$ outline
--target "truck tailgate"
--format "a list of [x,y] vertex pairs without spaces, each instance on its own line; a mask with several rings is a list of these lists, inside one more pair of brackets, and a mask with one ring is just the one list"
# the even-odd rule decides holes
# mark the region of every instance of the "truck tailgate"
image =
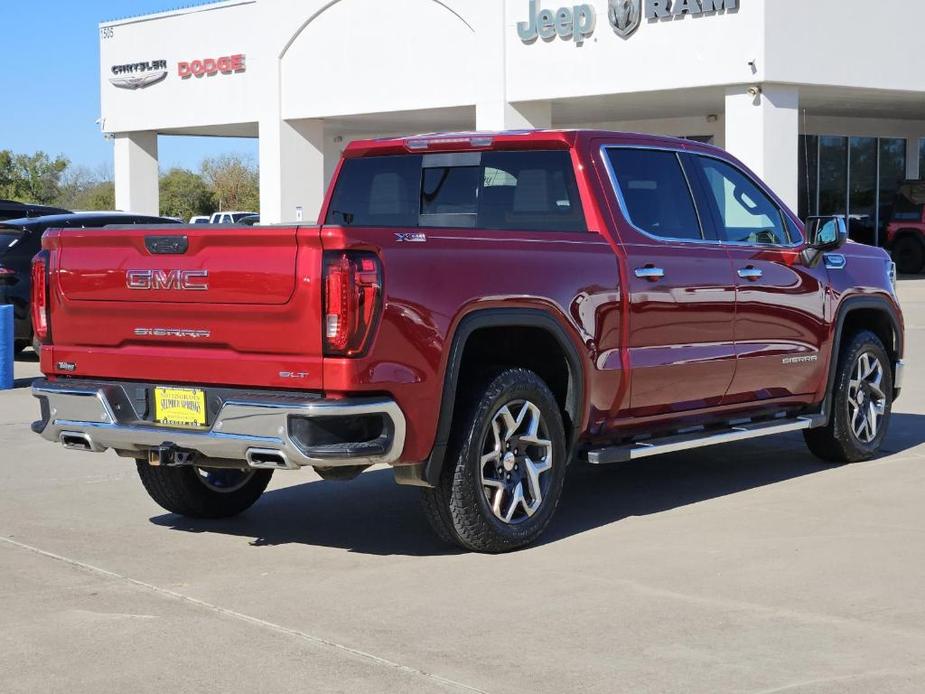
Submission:
[[169,228],[137,228],[68,230],[52,234],[50,277],[52,347],[43,350],[43,369],[50,373],[102,378],[147,379],[170,382],[313,389],[322,388],[321,281],[322,249],[318,227]]

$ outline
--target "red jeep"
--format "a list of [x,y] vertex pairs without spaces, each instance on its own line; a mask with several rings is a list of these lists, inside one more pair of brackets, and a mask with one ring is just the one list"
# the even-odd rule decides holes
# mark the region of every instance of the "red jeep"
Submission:
[[48,232],[34,264],[34,310],[45,379],[33,387],[42,412],[34,432],[72,449],[115,452],[134,461],[149,495],[167,510],[191,517],[230,517],[254,504],[275,471],[311,466],[325,479],[351,479],[373,464],[392,465],[397,482],[422,487],[425,513],[441,538],[476,551],[502,552],[537,539],[555,512],[570,460],[606,465],[668,452],[800,430],[814,454],[836,463],[874,457],[883,441],[901,381],[904,338],[893,265],[883,250],[847,242],[844,220],[816,218],[805,227],[751,172],[718,148],[681,140],[589,130],[435,135],[352,143],[340,163],[317,226],[141,228]]
[[900,272],[904,274],[919,274],[925,266],[925,180],[908,181],[902,186],[897,194],[890,221],[887,227],[886,247],[890,250]]

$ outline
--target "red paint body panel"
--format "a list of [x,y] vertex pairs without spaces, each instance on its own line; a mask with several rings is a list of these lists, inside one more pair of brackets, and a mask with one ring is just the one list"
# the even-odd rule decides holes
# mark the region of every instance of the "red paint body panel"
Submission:
[[[145,236],[167,234],[163,229],[65,231],[50,243],[52,345],[42,349],[42,370],[54,379],[70,376],[314,391],[333,397],[367,394],[390,394],[404,411],[408,428],[403,462],[425,461],[434,446],[452,339],[463,317],[487,308],[536,308],[557,320],[580,357],[585,398],[579,432],[585,441],[604,442],[642,430],[650,431],[737,413],[818,403],[823,401],[838,303],[854,293],[880,296],[899,312],[887,281],[883,251],[851,244],[840,251],[849,259],[844,271],[806,266],[798,248],[786,253],[659,241],[640,234],[624,218],[599,156],[603,143],[680,148],[735,160],[709,146],[662,138],[597,132],[498,133],[475,149],[570,149],[589,233],[511,232],[440,228],[412,229],[427,236],[426,243],[402,243],[395,228],[283,227],[229,229],[183,228],[169,232],[189,237],[189,251],[181,255],[153,255],[145,249]],[[323,357],[322,253],[344,249],[370,251],[382,260],[383,309],[367,352],[359,358]],[[125,285],[128,270],[208,270],[209,291],[136,291]],[[408,139],[351,143],[344,157],[409,153]],[[209,331],[207,337],[137,336],[136,328]],[[760,265],[765,274],[760,282],[745,283],[734,273],[741,264]],[[428,152],[473,149],[463,134],[433,145]],[[666,269],[666,278],[657,282],[635,278],[634,269],[650,264]],[[820,352],[817,364],[783,367],[786,356]],[[58,369],[60,361],[74,364],[73,372]],[[319,218],[325,219],[330,193]]]
[[[825,360],[821,358],[820,351],[830,329],[826,321],[826,289],[828,278],[824,263],[810,268],[800,261],[798,250],[771,251],[732,247],[727,250],[733,263],[737,301],[735,331],[737,362],[736,374],[725,402],[738,403],[813,394],[826,375]],[[758,280],[741,279],[736,272],[747,267],[762,270],[763,276]],[[785,364],[784,359],[816,355],[817,361]]]

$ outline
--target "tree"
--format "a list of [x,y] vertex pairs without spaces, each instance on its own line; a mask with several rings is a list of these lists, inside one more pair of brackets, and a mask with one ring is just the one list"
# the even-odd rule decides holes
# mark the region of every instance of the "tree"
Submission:
[[65,157],[60,155],[53,160],[44,152],[39,151],[31,155],[13,153],[5,149],[0,154],[0,198],[44,204],[52,204],[59,196],[61,178],[71,162]]
[[249,157],[236,154],[230,154],[204,160],[202,167],[202,174],[211,187],[219,210],[234,210],[259,212],[259,177],[257,168]]
[[55,201],[56,205],[68,209],[86,211],[111,210],[115,208],[114,189],[111,172],[106,167],[100,167],[95,171],[84,166],[68,167],[62,178],[59,189],[59,194]]
[[114,183],[111,181],[98,181],[84,190],[78,195],[70,209],[89,211],[108,210],[115,210],[115,198]]
[[203,177],[191,171],[180,168],[173,168],[160,178],[160,213],[164,216],[177,217],[186,220],[196,215],[210,215],[216,208],[214,195]]

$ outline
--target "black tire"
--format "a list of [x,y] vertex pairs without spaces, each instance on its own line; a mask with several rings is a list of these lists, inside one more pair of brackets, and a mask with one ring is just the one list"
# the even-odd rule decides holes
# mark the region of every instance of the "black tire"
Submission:
[[[530,370],[507,369],[496,372],[462,398],[441,477],[436,488],[423,490],[423,507],[430,524],[441,539],[477,552],[500,553],[522,548],[537,539],[550,522],[561,496],[567,465],[564,425],[557,401],[544,381]],[[493,420],[519,422],[526,433],[516,426],[509,432],[500,430],[496,437]],[[489,494],[502,510],[507,509],[508,522],[494,512]],[[482,466],[483,455],[493,455],[497,458]],[[535,437],[527,431],[535,421],[538,427]],[[506,406],[510,421],[502,418]],[[483,475],[490,464],[487,483]]]
[[905,274],[920,274],[925,264],[925,245],[922,241],[915,237],[906,235],[898,239],[893,247],[892,253],[893,258],[896,263],[898,272]]
[[[835,463],[851,463],[869,460],[876,456],[887,433],[890,421],[893,396],[892,364],[887,352],[879,338],[871,331],[862,331],[848,339],[840,353],[834,387],[829,423],[826,427],[804,431],[804,438],[811,452],[823,460]],[[865,440],[871,433],[870,429],[863,428],[860,438],[855,432],[852,421],[861,421],[852,416],[853,408],[864,410],[873,402],[875,409],[881,398],[867,388],[867,406],[859,406],[852,398],[856,400],[852,380],[861,359],[865,356],[869,359],[877,358],[882,374],[878,389],[882,393],[883,413],[875,427],[876,435],[869,440]]]
[[20,341],[14,341],[13,352],[15,356],[23,352],[29,344],[28,342]]
[[[272,476],[272,470],[223,470],[188,467],[172,467],[152,466],[143,460],[136,460],[137,470],[145,489],[154,501],[167,511],[191,518],[228,518],[243,512],[255,503],[265,490]],[[204,481],[202,471],[229,480],[225,490],[219,491],[220,486],[214,479],[211,483]],[[242,477],[237,479],[229,473],[241,473]]]

